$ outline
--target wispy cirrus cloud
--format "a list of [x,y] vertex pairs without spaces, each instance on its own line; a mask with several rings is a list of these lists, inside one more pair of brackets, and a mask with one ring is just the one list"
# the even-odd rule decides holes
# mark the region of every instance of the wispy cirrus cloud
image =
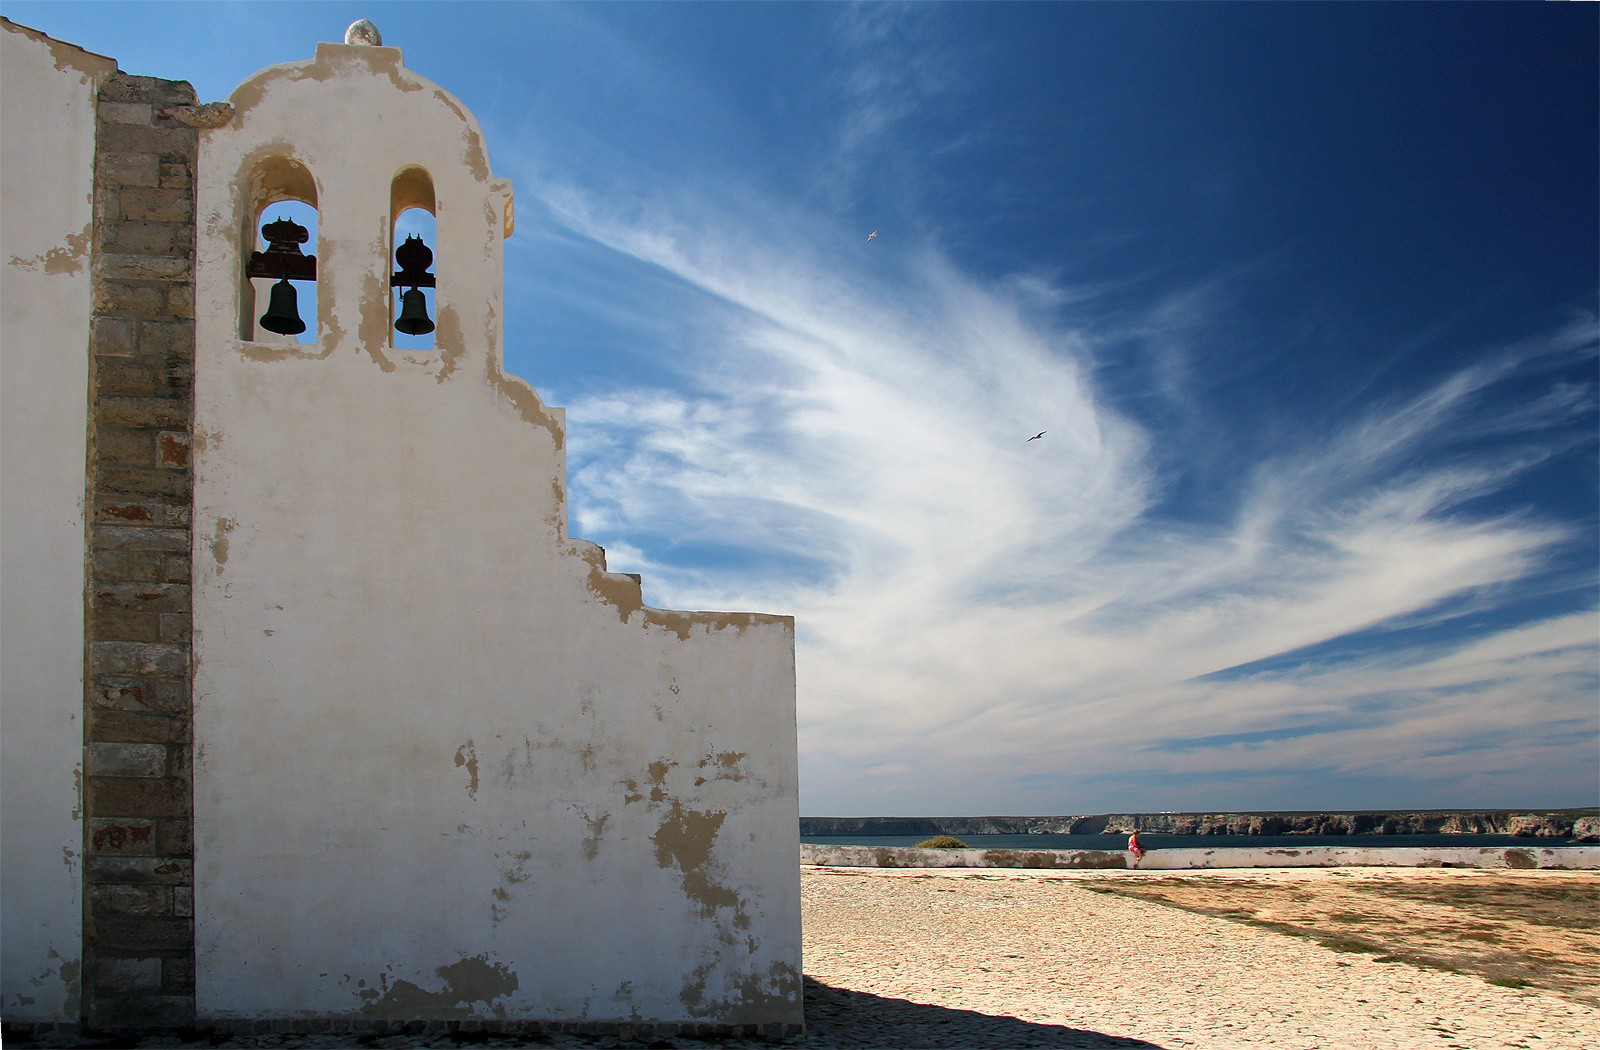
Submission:
[[[628,257],[661,269],[725,305],[700,331],[704,350],[676,362],[684,381],[671,389],[619,389],[573,401],[575,531],[629,542],[653,600],[670,606],[778,608],[800,619],[801,738],[808,810],[998,808],[1035,810],[1137,804],[1174,808],[1192,777],[1227,785],[1239,804],[1266,804],[1239,783],[1274,786],[1316,767],[1356,783],[1378,768],[1421,793],[1502,788],[1508,771],[1593,761],[1595,620],[1590,612],[1421,647],[1399,638],[1375,655],[1217,680],[1215,674],[1450,608],[1527,579],[1571,536],[1562,526],[1513,514],[1464,514],[1463,506],[1516,480],[1541,458],[1540,432],[1588,404],[1593,392],[1556,384],[1514,410],[1497,403],[1497,388],[1547,357],[1592,353],[1592,320],[1490,355],[1407,398],[1383,403],[1253,465],[1227,525],[1191,525],[1150,514],[1161,486],[1148,432],[1107,405],[1088,378],[1105,335],[1061,326],[1008,286],[965,277],[930,243],[885,276],[864,253],[754,232],[771,228],[689,200],[680,219],[664,208],[622,214],[572,191],[546,196],[562,223]],[[1527,437],[1523,454],[1425,455],[1472,437],[1488,418]],[[1498,741],[1496,762],[1484,763],[1484,741]],[[706,549],[736,553],[721,565]]]
[[[527,157],[550,228],[651,288],[649,322],[601,288],[584,307],[658,342],[666,328],[679,332],[651,363],[655,379],[554,391],[569,407],[574,532],[607,544],[614,568],[645,572],[646,599],[667,607],[769,609],[797,616],[802,796],[805,812],[1053,812],[1131,807],[1239,806],[1480,805],[1566,800],[1595,782],[1597,644],[1591,573],[1550,583],[1551,567],[1579,538],[1572,523],[1487,501],[1592,436],[1595,387],[1549,366],[1594,356],[1593,316],[1485,352],[1428,383],[1352,397],[1339,414],[1285,429],[1274,446],[1240,440],[1197,389],[1202,342],[1213,350],[1236,310],[1232,288],[1271,262],[1235,268],[1137,308],[1093,313],[1100,287],[1071,285],[1048,271],[976,277],[935,234],[898,231],[869,245],[848,217],[858,173],[908,155],[897,128],[946,87],[947,71],[905,40],[917,21],[899,8],[844,8],[840,63],[830,82],[843,110],[812,201],[763,200],[749,187],[646,171],[614,173],[604,187]],[[1105,362],[1131,344],[1144,347],[1149,395],[1170,419],[1134,419],[1097,382]],[[1168,491],[1179,471],[1225,478],[1202,519],[1173,508]],[[1561,612],[1501,614],[1538,587],[1577,589]]]

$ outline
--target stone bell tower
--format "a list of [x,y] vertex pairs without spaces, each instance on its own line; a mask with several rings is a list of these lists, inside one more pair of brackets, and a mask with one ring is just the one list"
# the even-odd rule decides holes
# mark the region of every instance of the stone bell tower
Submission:
[[[158,751],[193,777],[171,799],[172,821],[192,820],[192,856],[171,862],[186,884],[162,896],[177,936],[152,955],[157,1018],[223,1031],[569,1030],[794,1036],[802,1026],[793,619],[780,615],[664,611],[644,605],[639,577],[608,571],[603,550],[567,534],[564,414],[503,368],[503,241],[513,233],[512,184],[493,175],[479,124],[451,93],[411,71],[365,22],[339,43],[318,43],[313,59],[264,68],[211,109],[186,103],[193,169],[191,226],[192,264],[192,417],[167,421],[193,479],[164,496],[160,558],[182,559],[183,637],[106,650],[184,701],[166,742],[92,753],[126,764]],[[140,966],[138,947],[107,949],[103,993]],[[88,668],[91,693],[106,668]],[[79,1009],[64,998],[51,1017]]]

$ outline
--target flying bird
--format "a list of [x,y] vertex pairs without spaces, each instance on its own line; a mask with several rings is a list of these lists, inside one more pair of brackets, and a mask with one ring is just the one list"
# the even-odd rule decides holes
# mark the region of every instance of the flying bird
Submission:
[[1036,440],[1043,437],[1047,431],[1042,431],[1026,440],[1029,441]]
[[869,241],[873,239],[879,235],[879,231],[875,230],[869,234],[867,240]]

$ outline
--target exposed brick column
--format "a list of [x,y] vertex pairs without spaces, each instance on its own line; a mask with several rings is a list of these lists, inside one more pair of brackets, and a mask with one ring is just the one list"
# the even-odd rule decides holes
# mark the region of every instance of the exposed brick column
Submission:
[[197,109],[190,84],[116,74],[101,87],[98,107],[88,483],[90,515],[85,775],[84,1022],[95,1029],[187,1026],[194,1021],[190,549],[192,492],[194,175],[199,133],[183,119]]

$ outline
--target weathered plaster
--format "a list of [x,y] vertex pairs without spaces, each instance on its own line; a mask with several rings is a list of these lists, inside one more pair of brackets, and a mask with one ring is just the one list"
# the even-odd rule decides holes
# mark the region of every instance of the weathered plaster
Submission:
[[458,314],[454,306],[444,305],[437,309],[435,345],[440,361],[436,382],[443,383],[455,372],[458,363],[465,351],[465,343]]
[[3,926],[0,930],[0,1011],[8,1022],[77,1022],[82,922],[82,726],[84,651],[86,417],[91,289],[87,261],[92,227],[96,97],[101,82],[115,73],[116,63],[0,18],[0,184],[0,238],[8,255],[0,273],[0,453],[5,495],[0,507],[4,586],[0,593],[0,807],[0,877],[3,881]]
[[457,767],[465,768],[469,777],[469,782],[466,790],[469,797],[476,800],[479,783],[478,766],[476,752],[471,740],[457,749],[454,760]]
[[378,974],[379,988],[359,988],[354,995],[365,1002],[359,1010],[364,1018],[409,1019],[461,1018],[473,1016],[477,1002],[495,1017],[505,1017],[505,1007],[501,1000],[520,989],[518,976],[501,963],[490,964],[487,956],[479,955],[437,968],[434,973],[443,983],[442,989],[436,992],[427,990],[408,980],[396,979],[391,982],[387,973]]
[[220,517],[216,519],[207,544],[211,553],[213,564],[219,576],[223,573],[228,559],[229,547],[228,535],[238,523],[230,519]]
[[559,452],[564,446],[564,410],[546,408],[532,387],[519,377],[503,372],[500,361],[491,357],[486,361],[489,385],[511,405],[522,420],[545,429]]
[[10,266],[44,273],[51,276],[77,273],[84,268],[89,252],[92,235],[92,219],[79,233],[67,235],[65,243],[50,249],[42,255],[37,255],[26,259],[13,255],[7,260]]
[[59,73],[78,74],[78,84],[98,87],[100,80],[118,69],[115,59],[94,53],[72,44],[52,38],[41,31],[24,26],[7,19],[0,18],[6,32],[15,34],[48,52],[55,71]]
[[[195,653],[197,1006],[202,1018],[397,1017],[798,1024],[799,913],[792,620],[782,616],[664,611],[645,606],[637,578],[607,571],[601,548],[566,536],[564,414],[502,368],[503,238],[511,231],[510,184],[491,175],[478,125],[453,97],[403,67],[395,49],[321,44],[313,61],[265,69],[233,92],[234,119],[202,135],[197,288],[196,473]],[[266,144],[314,173],[319,213],[319,346],[272,354],[239,340],[239,266],[248,172]],[[426,171],[437,209],[435,351],[395,351],[390,336],[391,223],[396,202],[420,199],[420,177],[396,190],[396,173]]]
[[436,215],[437,211],[436,197],[431,177],[425,169],[413,164],[407,164],[400,168],[391,182],[390,218],[395,219],[408,209],[419,208]]
[[[362,293],[359,308],[358,340],[374,363],[384,372],[394,372],[397,366],[388,353],[389,335],[388,282],[380,276],[369,272],[362,275]],[[330,281],[325,287],[330,303],[330,310],[333,309],[335,287]]]

